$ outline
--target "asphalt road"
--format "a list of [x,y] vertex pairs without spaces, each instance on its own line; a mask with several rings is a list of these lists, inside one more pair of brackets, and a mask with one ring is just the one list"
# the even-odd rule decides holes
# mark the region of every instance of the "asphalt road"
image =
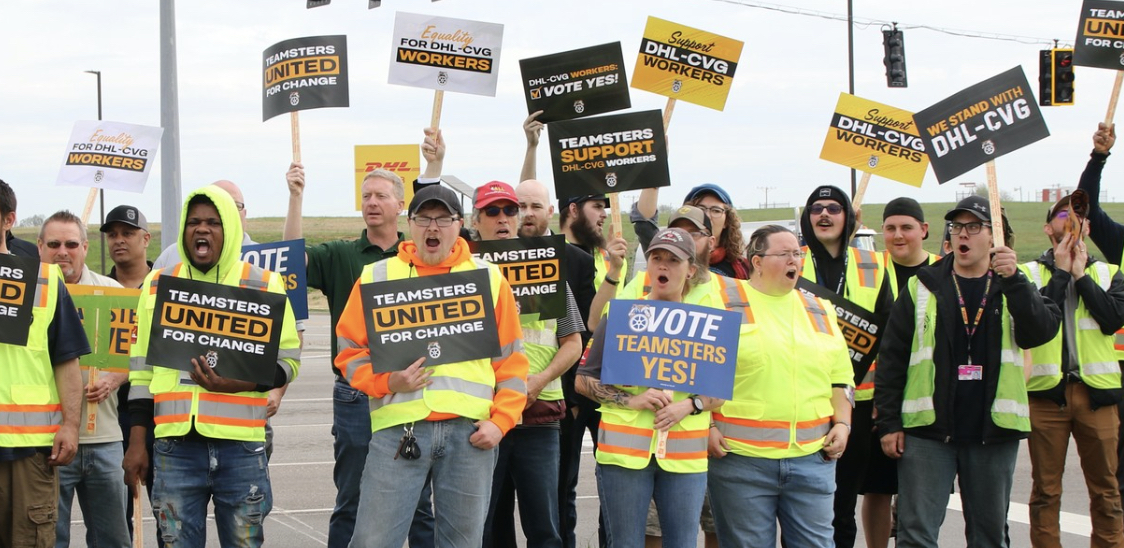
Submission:
[[[334,502],[335,489],[332,480],[332,409],[331,400],[333,377],[330,367],[329,334],[329,318],[327,314],[316,314],[308,321],[300,377],[289,389],[278,414],[271,420],[275,430],[275,448],[270,467],[275,506],[266,523],[266,546],[282,548],[326,546],[329,516]],[[1088,517],[1088,500],[1078,462],[1076,448],[1071,444],[1066,468],[1062,509],[1062,544],[1068,546],[1087,545],[1090,528]],[[579,548],[595,547],[598,503],[593,468],[592,446],[587,438],[588,450],[583,454],[582,473],[578,489],[579,524],[577,534]],[[1012,547],[1029,546],[1027,502],[1031,483],[1029,458],[1024,444],[1019,456],[1009,518]],[[951,497],[939,544],[943,547],[964,546],[963,521],[958,496]],[[76,500],[71,533],[77,547],[81,545],[85,532]],[[146,547],[155,547],[155,522],[150,516],[144,522]],[[208,525],[209,546],[219,546],[212,517]],[[856,546],[865,546],[860,522],[860,536]],[[146,504],[146,516],[152,515]]]

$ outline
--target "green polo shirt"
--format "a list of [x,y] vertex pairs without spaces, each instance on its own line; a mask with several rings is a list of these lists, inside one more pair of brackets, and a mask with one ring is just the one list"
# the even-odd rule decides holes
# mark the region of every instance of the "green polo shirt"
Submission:
[[[320,290],[327,297],[331,320],[331,350],[333,363],[338,351],[335,329],[355,282],[359,277],[364,266],[395,256],[398,252],[398,243],[385,250],[369,242],[365,228],[357,240],[335,240],[312,246],[306,246],[307,262],[307,286]],[[398,232],[398,242],[402,240],[403,234]],[[329,364],[334,373],[335,367]]]

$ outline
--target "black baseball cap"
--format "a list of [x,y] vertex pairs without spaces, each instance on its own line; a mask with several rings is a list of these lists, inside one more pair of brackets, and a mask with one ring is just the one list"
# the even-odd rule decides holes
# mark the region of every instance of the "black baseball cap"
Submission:
[[433,201],[439,202],[443,205],[452,213],[457,216],[464,217],[460,203],[460,199],[454,191],[439,184],[430,184],[415,193],[408,207],[408,215],[412,217],[422,206],[428,202]]
[[988,199],[982,196],[973,195],[963,199],[952,209],[947,212],[945,216],[945,220],[950,221],[960,213],[965,212],[971,213],[981,220],[987,222],[991,222],[991,214]]
[[603,201],[608,208],[610,204],[608,197],[604,194],[592,194],[588,195],[576,196],[558,200],[560,209],[567,209],[572,204],[581,204],[587,201],[594,200]]
[[148,231],[148,225],[145,216],[136,207],[127,205],[120,205],[111,210],[107,215],[100,229],[101,232],[108,232],[110,225],[115,222],[119,222],[133,227]]

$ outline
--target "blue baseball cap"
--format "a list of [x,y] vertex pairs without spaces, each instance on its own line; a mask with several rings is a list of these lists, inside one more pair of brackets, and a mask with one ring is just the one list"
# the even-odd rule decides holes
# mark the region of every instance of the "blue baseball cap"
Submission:
[[726,205],[733,205],[730,196],[724,189],[717,185],[709,183],[705,183],[692,188],[685,197],[684,202],[688,202],[694,199],[701,194],[705,193],[709,193],[713,194]]

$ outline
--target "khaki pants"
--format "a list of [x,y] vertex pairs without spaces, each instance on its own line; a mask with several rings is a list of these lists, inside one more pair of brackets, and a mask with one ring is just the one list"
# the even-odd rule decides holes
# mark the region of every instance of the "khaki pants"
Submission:
[[1121,500],[1116,478],[1119,419],[1116,405],[1091,410],[1088,387],[1081,382],[1069,382],[1066,387],[1066,407],[1061,407],[1046,399],[1030,397],[1031,430],[1028,443],[1032,466],[1033,485],[1029,503],[1031,545],[1036,548],[1060,547],[1059,515],[1062,489],[1062,477],[1071,433],[1076,443],[1081,466],[1091,498],[1090,509],[1092,524],[1091,546],[1095,548],[1124,546]]
[[[37,451],[34,456],[14,461],[0,462],[0,546],[16,548],[51,548],[55,544],[59,484],[57,470],[47,464],[48,455]],[[2,538],[10,532],[11,538]]]

